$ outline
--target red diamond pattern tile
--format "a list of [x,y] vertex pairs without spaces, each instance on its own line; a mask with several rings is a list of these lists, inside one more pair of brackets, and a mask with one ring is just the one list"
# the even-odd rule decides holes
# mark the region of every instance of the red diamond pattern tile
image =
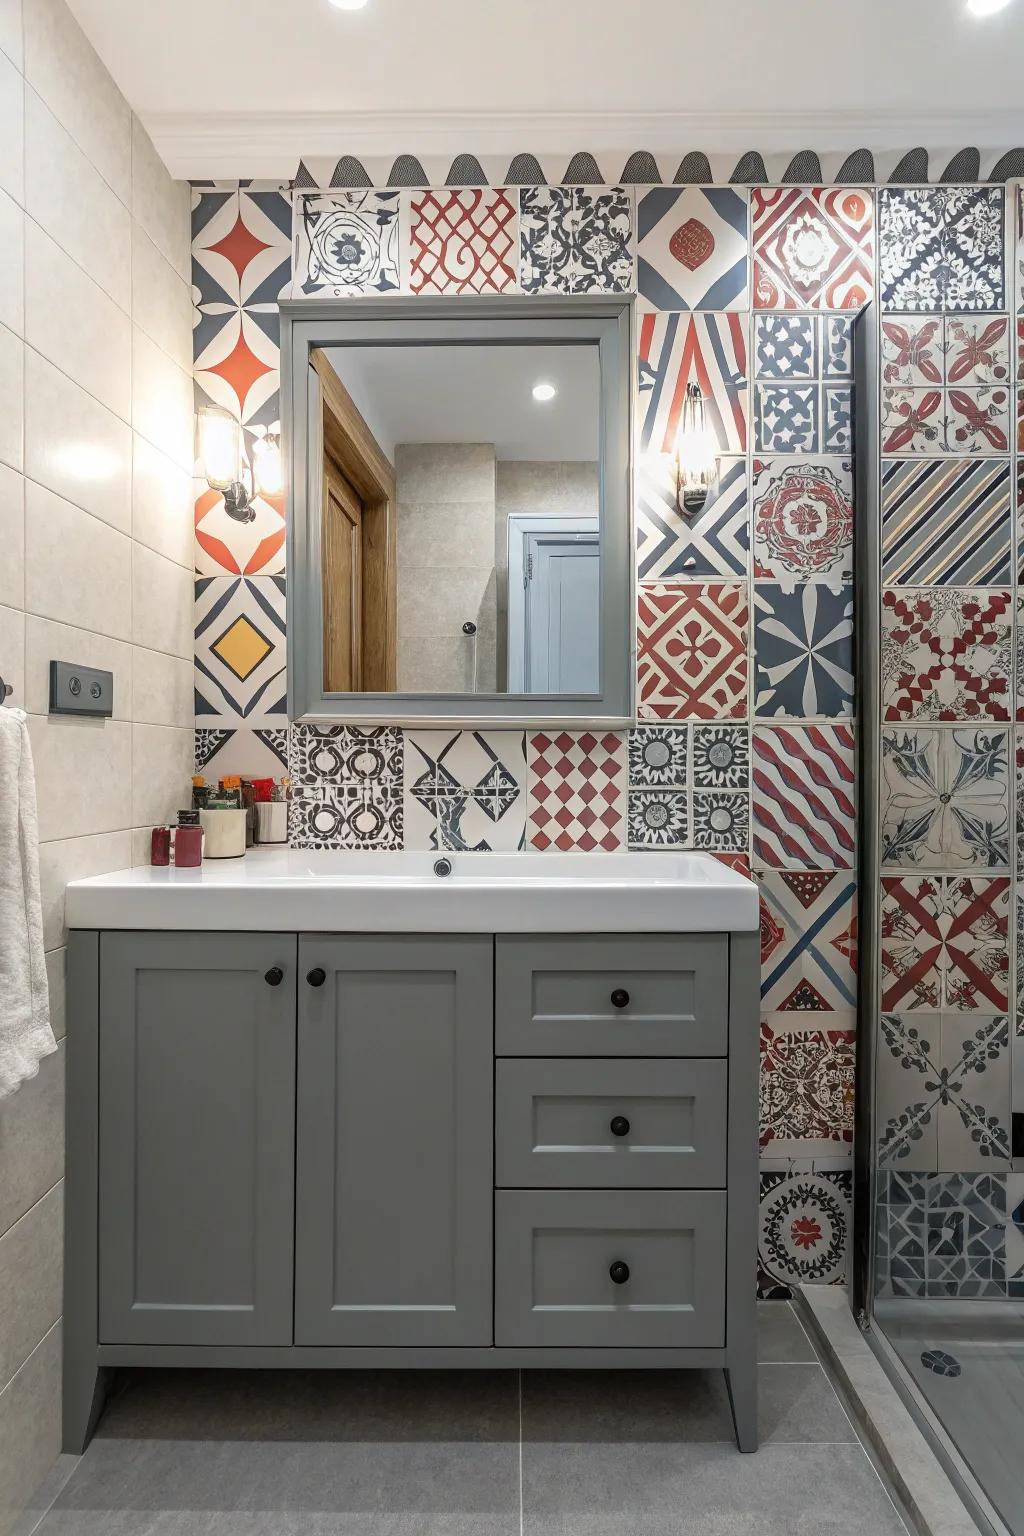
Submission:
[[529,788],[528,843],[533,850],[580,851],[614,851],[626,845],[626,737],[615,733],[563,731],[553,735],[539,732],[528,737],[528,778]]

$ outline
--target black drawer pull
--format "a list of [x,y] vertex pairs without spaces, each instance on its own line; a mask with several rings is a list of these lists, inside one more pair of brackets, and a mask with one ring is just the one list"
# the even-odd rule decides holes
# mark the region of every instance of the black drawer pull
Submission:
[[610,1123],[610,1130],[613,1135],[617,1137],[624,1137],[628,1135],[630,1131],[630,1123],[628,1119],[621,1115],[614,1116]]
[[614,1284],[620,1285],[626,1283],[630,1277],[630,1273],[629,1266],[623,1261],[614,1261],[609,1268],[609,1275]]
[[323,968],[317,967],[312,969],[307,973],[306,980],[309,985],[315,987],[319,987],[323,985],[326,979],[326,973]]
[[284,970],[279,966],[272,966],[265,974],[265,982],[271,986],[278,986],[284,978]]
[[629,1005],[630,997],[629,992],[622,988],[617,988],[611,992],[610,1000],[613,1006],[617,1009],[624,1009]]

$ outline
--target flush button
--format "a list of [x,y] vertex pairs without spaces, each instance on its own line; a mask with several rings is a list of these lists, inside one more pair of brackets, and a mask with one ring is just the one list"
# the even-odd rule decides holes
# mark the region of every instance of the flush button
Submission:
[[50,676],[49,710],[51,714],[110,718],[113,712],[113,672],[105,670],[85,667],[61,661],[50,661]]

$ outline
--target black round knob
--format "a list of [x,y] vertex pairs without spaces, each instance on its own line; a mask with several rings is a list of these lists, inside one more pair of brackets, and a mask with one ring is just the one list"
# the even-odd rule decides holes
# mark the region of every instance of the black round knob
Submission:
[[622,988],[617,988],[611,992],[610,1000],[613,1006],[618,1009],[624,1009],[629,1005],[630,997],[629,992]]
[[265,980],[269,985],[277,987],[283,979],[284,975],[283,969],[279,966],[272,966],[265,974]]
[[630,1273],[629,1266],[623,1261],[614,1261],[609,1268],[609,1275],[611,1279],[615,1284],[620,1285],[626,1283],[630,1277]]
[[319,987],[323,985],[326,979],[326,973],[323,968],[317,967],[310,970],[307,974],[306,980],[309,985],[315,987]]
[[612,1134],[617,1137],[624,1137],[628,1135],[630,1131],[630,1124],[629,1119],[621,1115],[617,1115],[610,1121],[610,1129]]

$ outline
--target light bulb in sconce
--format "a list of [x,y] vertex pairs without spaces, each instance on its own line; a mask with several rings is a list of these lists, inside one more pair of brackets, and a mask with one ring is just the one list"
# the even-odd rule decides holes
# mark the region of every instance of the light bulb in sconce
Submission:
[[253,468],[253,477],[256,493],[269,496],[279,495],[283,488],[283,470],[279,437],[269,433],[255,439],[252,450]]
[[556,387],[548,381],[540,381],[534,385],[531,392],[534,400],[540,403],[545,403],[555,398],[557,391]]
[[683,405],[681,424],[676,443],[676,495],[677,509],[684,515],[694,515],[703,509],[717,472],[717,444],[707,422],[706,402],[698,384],[689,383]]
[[223,494],[226,513],[237,521],[246,523],[254,521],[255,513],[250,504],[250,495],[244,479],[248,468],[243,463],[241,424],[228,412],[218,407],[208,406],[198,410],[197,456],[201,471],[211,488]]

